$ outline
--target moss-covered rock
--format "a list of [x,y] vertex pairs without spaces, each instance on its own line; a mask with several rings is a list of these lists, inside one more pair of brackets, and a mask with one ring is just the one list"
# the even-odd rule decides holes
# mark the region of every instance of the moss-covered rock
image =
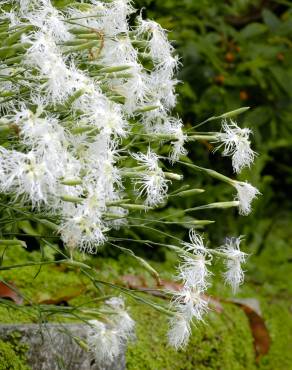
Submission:
[[19,343],[19,341],[16,332],[14,337],[13,335],[9,341],[5,342],[0,339],[0,370],[30,370],[30,368],[27,364],[26,353],[27,349],[28,349],[26,345]]

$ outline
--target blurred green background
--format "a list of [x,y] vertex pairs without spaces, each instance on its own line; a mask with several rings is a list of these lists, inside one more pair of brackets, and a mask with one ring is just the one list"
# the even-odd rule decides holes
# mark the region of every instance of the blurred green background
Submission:
[[[220,238],[230,232],[246,235],[258,253],[263,249],[265,240],[279,219],[291,217],[292,149],[292,1],[265,1],[253,0],[221,1],[203,0],[199,1],[185,0],[178,1],[172,0],[137,0],[136,4],[138,8],[145,7],[144,16],[154,19],[170,31],[169,36],[177,50],[182,64],[178,78],[182,83],[178,85],[178,101],[177,112],[188,127],[213,115],[217,115],[244,106],[251,106],[250,111],[238,119],[241,125],[252,129],[254,133],[252,140],[255,149],[259,154],[251,170],[246,170],[240,175],[240,179],[246,179],[259,188],[263,195],[254,205],[254,212],[248,217],[237,217],[229,211],[224,213],[224,223],[220,214],[220,227],[214,226],[211,230]],[[233,176],[229,159],[221,159],[219,153],[212,153],[212,147],[203,142],[200,147],[197,143],[188,146],[189,151],[194,162],[213,168]],[[224,187],[217,184],[209,195],[208,201],[230,199],[230,195]],[[213,123],[201,128],[205,131],[220,130],[220,123]],[[198,186],[204,186],[197,181]]]
[[[237,297],[256,299],[261,306],[263,318],[271,339],[269,350],[256,364],[240,357],[235,347],[239,348],[243,357],[248,347],[247,342],[235,345],[229,353],[235,359],[226,362],[221,358],[217,363],[213,362],[216,351],[212,343],[213,355],[205,355],[200,359],[191,354],[195,347],[200,354],[209,347],[204,339],[191,344],[184,359],[187,363],[174,366],[179,369],[250,369],[285,370],[292,369],[292,359],[288,343],[292,340],[292,147],[292,1],[238,0],[234,1],[190,0],[136,0],[136,8],[144,7],[143,16],[155,20],[169,31],[169,38],[177,50],[181,63],[179,75],[177,114],[182,118],[186,126],[190,127],[210,117],[244,106],[251,106],[250,110],[238,118],[238,123],[253,130],[253,148],[259,154],[251,170],[244,170],[237,178],[249,181],[260,189],[262,195],[253,205],[253,212],[247,217],[238,216],[237,211],[225,210],[202,211],[194,215],[201,219],[211,219],[217,222],[204,229],[205,236],[216,243],[221,243],[225,235],[245,235],[245,250],[250,256],[246,269],[246,280]],[[178,208],[187,208],[210,202],[230,200],[233,191],[223,185],[183,169],[184,181],[192,186],[206,188],[206,193],[186,200],[173,200],[168,206],[168,213]],[[189,154],[194,163],[214,169],[233,177],[230,159],[222,158],[218,152],[214,153],[212,145],[205,142],[188,144]],[[211,294],[222,297],[231,296],[219,281]],[[219,342],[242,335],[236,329],[220,337]],[[203,131],[220,131],[220,122],[201,127]],[[181,237],[186,236],[187,230],[171,229]],[[263,337],[253,339],[254,346],[259,345]],[[205,331],[200,328],[194,335],[199,335]],[[232,323],[238,322],[235,315]]]

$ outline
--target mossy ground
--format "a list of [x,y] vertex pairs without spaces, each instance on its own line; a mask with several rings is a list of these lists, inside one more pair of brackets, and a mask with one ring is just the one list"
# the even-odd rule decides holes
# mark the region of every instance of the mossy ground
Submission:
[[184,350],[176,351],[168,346],[166,337],[167,327],[167,319],[159,315],[154,311],[148,308],[132,307],[132,315],[138,321],[137,330],[138,341],[129,346],[127,356],[127,369],[131,370],[138,369],[162,369],[168,370],[175,369],[184,369],[188,370],[195,369],[199,370],[214,369],[239,370],[244,369],[255,369],[253,347],[251,334],[249,330],[247,318],[242,311],[233,305],[224,305],[224,311],[220,314],[214,312],[210,313],[208,318],[205,324],[201,324],[193,330],[193,334],[188,347]]
[[11,336],[9,342],[5,342],[0,339],[0,370],[30,370],[30,368],[27,364],[26,353],[27,349],[28,349],[26,345],[19,343],[19,339],[17,335],[19,333],[15,333],[15,334]]
[[[292,319],[291,304],[292,288],[291,284],[292,278],[289,238],[283,239],[282,235],[288,235],[280,227],[277,233],[273,233],[267,240],[262,255],[250,257],[247,269],[247,280],[240,290],[238,296],[242,298],[256,298],[260,303],[263,317],[271,337],[271,346],[269,352],[256,364],[251,330],[246,316],[242,309],[231,303],[222,303],[224,310],[220,313],[213,309],[207,317],[205,324],[201,324],[194,328],[191,340],[186,349],[176,352],[167,345],[167,318],[160,313],[131,299],[127,299],[127,304],[132,315],[137,322],[137,340],[129,345],[127,353],[127,369],[132,370],[186,370],[190,369],[203,370],[239,370],[243,369],[276,370],[292,370]],[[78,269],[64,268],[54,265],[41,267],[28,267],[15,270],[2,271],[1,277],[6,281],[11,281],[28,300],[35,302],[58,297],[70,297],[69,304],[74,305],[90,301],[98,296],[98,292],[92,284]],[[118,282],[121,275],[142,275],[149,285],[154,284],[152,277],[136,265],[136,261],[127,256],[121,255],[117,259],[96,257],[86,261],[96,268],[102,280]],[[0,370],[27,370],[24,360],[11,345],[0,341]],[[32,322],[40,319],[28,306],[25,310],[10,308],[0,303],[0,317],[2,323]],[[14,247],[4,255],[4,264],[36,260],[40,258],[40,252],[27,252],[23,249]],[[162,273],[163,279],[170,279],[175,263],[175,256],[169,252],[165,263],[152,262],[155,268]],[[210,294],[220,298],[230,298],[230,290],[224,286],[219,278],[215,277],[216,283]],[[44,319],[60,321],[59,315]],[[154,298],[158,303],[163,301],[159,298]],[[288,225],[282,225],[286,230]],[[14,358],[12,366],[10,360]]]

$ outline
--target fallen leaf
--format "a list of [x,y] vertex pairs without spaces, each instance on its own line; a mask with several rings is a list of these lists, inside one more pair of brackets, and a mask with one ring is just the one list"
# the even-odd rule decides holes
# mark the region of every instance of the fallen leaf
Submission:
[[86,288],[82,286],[83,287],[66,288],[66,290],[62,291],[57,294],[53,294],[45,292],[41,293],[36,296],[34,301],[39,304],[58,305],[68,305],[68,302],[74,298],[78,297],[79,296],[84,292]]
[[120,277],[120,279],[123,284],[124,285],[131,289],[136,289],[137,287],[141,287],[146,288],[147,286],[147,284],[145,279],[143,276],[131,275],[124,275]]
[[0,298],[2,298],[10,300],[19,305],[23,303],[23,299],[20,294],[19,294],[12,288],[16,288],[12,282],[6,283],[2,281],[0,281]]
[[248,318],[251,331],[253,336],[254,342],[254,346],[256,357],[257,364],[263,356],[268,353],[270,348],[271,342],[270,336],[264,320],[261,314],[260,305],[258,300],[251,298],[244,299],[234,299],[226,300],[237,305],[242,308]]
[[[174,291],[179,291],[183,288],[182,284],[177,283],[173,281],[163,280],[161,278],[159,286],[164,289],[159,289],[155,287],[148,287],[146,281],[142,276],[129,275],[125,275],[121,277],[121,281],[130,289],[136,290],[150,294],[165,299],[169,298],[168,292],[170,293]],[[211,307],[217,312],[220,313],[223,311],[223,307],[218,299],[209,296],[203,295],[204,298],[209,302]]]

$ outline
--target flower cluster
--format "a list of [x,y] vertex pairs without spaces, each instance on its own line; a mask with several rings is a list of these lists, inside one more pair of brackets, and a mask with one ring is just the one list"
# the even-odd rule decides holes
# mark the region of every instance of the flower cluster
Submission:
[[[0,15],[1,26],[0,101],[0,192],[17,207],[41,214],[47,226],[52,228],[70,251],[74,249],[94,253],[98,247],[106,242],[110,231],[125,225],[132,211],[147,211],[166,204],[169,196],[183,196],[189,194],[184,185],[168,194],[173,181],[182,180],[183,176],[166,170],[176,162],[219,179],[234,187],[237,192],[234,202],[218,202],[201,207],[214,208],[239,207],[239,214],[246,215],[251,211],[251,203],[260,192],[249,183],[231,179],[214,171],[197,166],[190,160],[180,160],[186,155],[185,142],[202,139],[216,143],[225,156],[232,156],[232,164],[235,172],[251,165],[256,155],[250,147],[250,129],[242,129],[233,121],[223,120],[222,132],[204,133],[183,129],[183,122],[171,113],[176,103],[176,72],[179,62],[164,30],[155,22],[136,15],[131,0],[92,0],[77,2],[63,2],[58,8],[49,0],[6,0]],[[181,252],[182,262],[177,276],[183,283],[182,289],[174,294],[172,305],[176,313],[172,320],[169,335],[170,343],[178,348],[187,343],[193,320],[202,320],[209,306],[204,294],[210,283],[211,273],[209,269],[215,252],[205,247],[202,237],[191,230],[189,243],[184,243]],[[107,301],[107,306],[116,311],[111,322],[91,321],[88,337],[88,344],[97,361],[104,363],[111,361],[119,354],[125,340],[131,337],[134,323],[124,309],[124,303],[118,298]],[[234,289],[244,280],[241,265],[245,260],[245,254],[239,251],[240,238],[228,240],[217,252],[226,263],[225,281]],[[246,108],[242,108],[211,119],[234,117]]]
[[[9,27],[19,29],[17,36],[23,52],[15,64],[9,54],[1,66],[1,77],[7,76],[7,80],[0,90],[15,92],[7,102],[0,101],[0,108],[5,114],[2,121],[11,127],[16,127],[19,134],[19,144],[1,148],[1,170],[0,191],[11,194],[19,201],[29,203],[34,207],[43,207],[60,216],[59,232],[64,243],[69,247],[94,252],[97,246],[105,242],[107,230],[121,225],[128,211],[127,207],[120,206],[125,198],[123,174],[132,169],[123,167],[119,162],[120,155],[123,151],[122,140],[131,137],[134,120],[141,134],[149,134],[171,130],[175,136],[171,157],[174,161],[183,152],[184,138],[181,121],[170,116],[169,112],[175,104],[175,81],[173,77],[177,62],[164,30],[155,22],[144,20],[139,16],[135,25],[130,29],[127,18],[134,10],[129,0],[114,0],[110,2],[94,1],[57,10],[49,0],[29,1],[21,0],[17,6],[2,15]],[[149,149],[146,154],[132,152],[130,147],[127,153],[145,166],[145,170],[132,179],[133,185],[145,199],[145,206],[155,206],[164,201],[167,194],[168,181],[159,165],[157,155]],[[20,80],[23,85],[24,92],[19,93]],[[146,67],[150,60],[153,68]]]
[[206,248],[202,237],[191,228],[189,235],[190,243],[183,243],[183,249],[181,253],[182,263],[179,267],[177,279],[183,283],[181,290],[176,292],[172,292],[173,296],[171,307],[175,311],[175,315],[170,319],[170,329],[168,335],[169,343],[177,349],[186,346],[191,333],[191,324],[195,321],[202,321],[204,315],[208,310],[208,302],[205,293],[210,285],[210,279],[211,273],[208,267],[212,265],[213,256],[218,256],[223,259],[226,266],[226,270],[223,274],[225,282],[231,286],[234,294],[238,287],[243,282],[244,277],[241,265],[246,259],[246,254],[240,251],[240,243],[243,237],[235,238],[227,238],[225,244],[220,248],[215,250]]

